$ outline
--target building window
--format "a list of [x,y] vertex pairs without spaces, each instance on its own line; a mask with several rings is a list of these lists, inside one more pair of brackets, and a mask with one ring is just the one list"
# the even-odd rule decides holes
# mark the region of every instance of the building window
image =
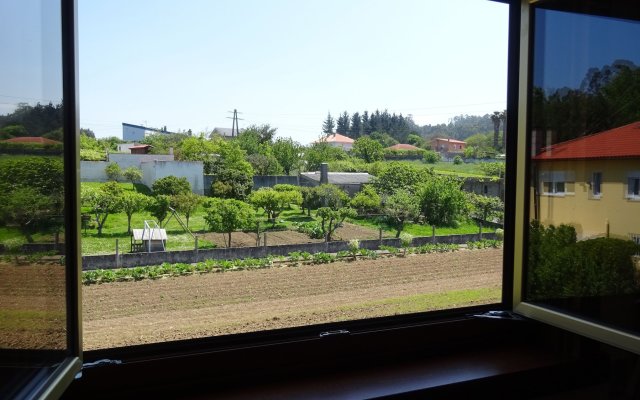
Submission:
[[629,176],[627,180],[627,198],[629,199],[636,200],[640,200],[640,175],[636,176]]
[[593,198],[600,198],[601,194],[602,172],[595,172],[592,174],[591,187],[591,194]]

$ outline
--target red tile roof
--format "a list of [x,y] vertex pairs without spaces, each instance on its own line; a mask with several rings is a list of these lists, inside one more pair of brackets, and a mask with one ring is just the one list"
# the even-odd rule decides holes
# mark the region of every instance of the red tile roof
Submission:
[[61,142],[41,137],[16,137],[5,140],[2,140],[2,142],[11,143],[21,143],[28,144],[32,143],[45,145],[50,144],[61,144]]
[[385,148],[388,150],[420,150],[420,148],[412,145],[410,144],[398,144]]
[[540,161],[547,160],[595,159],[594,158],[606,159],[609,158],[635,158],[640,157],[640,121],[616,128],[582,137],[555,144],[542,149],[540,153],[533,158]]
[[349,143],[353,144],[354,140],[338,133],[333,134],[329,135],[325,138],[322,138],[316,141],[316,143],[318,142],[339,143],[345,143],[349,144]]

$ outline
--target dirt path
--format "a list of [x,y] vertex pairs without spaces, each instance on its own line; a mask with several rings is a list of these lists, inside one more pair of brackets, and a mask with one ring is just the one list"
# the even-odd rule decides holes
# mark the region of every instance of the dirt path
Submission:
[[[84,350],[235,333],[389,315],[409,310],[422,311],[435,306],[422,306],[420,296],[466,289],[494,289],[482,299],[466,300],[459,304],[452,300],[446,306],[458,306],[497,301],[501,282],[502,249],[486,249],[373,260],[293,267],[277,267],[265,269],[169,278],[156,281],[122,282],[83,287],[84,317]],[[415,295],[417,303],[407,308],[407,302],[397,299]]]

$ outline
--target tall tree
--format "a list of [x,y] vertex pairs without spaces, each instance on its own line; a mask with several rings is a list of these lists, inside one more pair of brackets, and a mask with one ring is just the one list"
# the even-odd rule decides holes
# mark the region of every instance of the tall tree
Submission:
[[372,131],[373,133],[373,129],[370,122],[369,112],[365,110],[362,116],[362,135],[367,135],[371,134]]
[[362,158],[365,162],[369,163],[384,160],[384,149],[382,145],[378,142],[367,136],[364,136],[354,141],[353,148],[353,152],[357,157]]
[[499,132],[500,126],[502,119],[501,114],[502,116],[502,112],[496,111],[490,116],[491,120],[493,123],[494,132],[493,141],[493,145],[494,149],[498,149],[499,143]]
[[327,135],[332,133],[334,132],[335,124],[334,120],[330,113],[331,112],[329,112],[326,119],[322,125],[322,129],[323,133]]
[[252,206],[239,200],[231,199],[217,199],[215,198],[210,200],[205,220],[210,230],[214,232],[225,233],[228,239],[224,241],[227,247],[231,247],[231,235],[234,230],[243,229],[255,228],[255,211]]
[[345,110],[338,118],[337,121],[337,125],[336,129],[337,133],[339,133],[343,135],[347,135],[349,131],[349,127],[350,119],[348,114]]
[[276,158],[284,170],[285,174],[289,175],[292,169],[299,168],[301,147],[300,144],[294,141],[290,138],[278,138],[272,146],[273,153]]
[[357,112],[352,115],[351,120],[348,136],[355,139],[359,138],[362,134],[362,122],[360,114]]
[[396,229],[396,238],[399,238],[401,233],[404,228],[405,223],[415,221],[417,220],[420,214],[420,209],[418,200],[416,196],[406,191],[401,189],[388,196],[385,202],[383,210],[392,226]]

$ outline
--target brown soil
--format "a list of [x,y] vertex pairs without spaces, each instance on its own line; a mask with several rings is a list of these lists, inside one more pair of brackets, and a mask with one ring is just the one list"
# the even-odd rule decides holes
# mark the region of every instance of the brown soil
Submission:
[[[290,230],[276,231],[267,232],[267,245],[274,245],[298,244],[322,242],[322,239],[310,239],[306,234]],[[338,228],[334,234],[334,240],[373,239],[378,238],[379,234],[377,230],[349,223],[344,223],[342,227]],[[243,247],[256,246],[256,233],[233,232],[231,237],[232,247]],[[207,233],[199,235],[199,238],[215,243],[217,247],[226,247],[226,243],[227,235],[219,233]]]
[[58,263],[44,260],[40,263],[34,264],[0,262],[0,349],[66,349],[65,280],[65,268]]
[[[385,300],[429,293],[442,293],[456,290],[500,287],[501,281],[502,249],[485,249],[450,253],[409,256],[405,258],[390,258],[294,267],[273,267],[268,269],[206,274],[162,279],[157,281],[121,282],[83,287],[84,323],[84,350],[245,332],[389,315],[399,312],[397,306]],[[449,304],[450,308],[471,304]]]

